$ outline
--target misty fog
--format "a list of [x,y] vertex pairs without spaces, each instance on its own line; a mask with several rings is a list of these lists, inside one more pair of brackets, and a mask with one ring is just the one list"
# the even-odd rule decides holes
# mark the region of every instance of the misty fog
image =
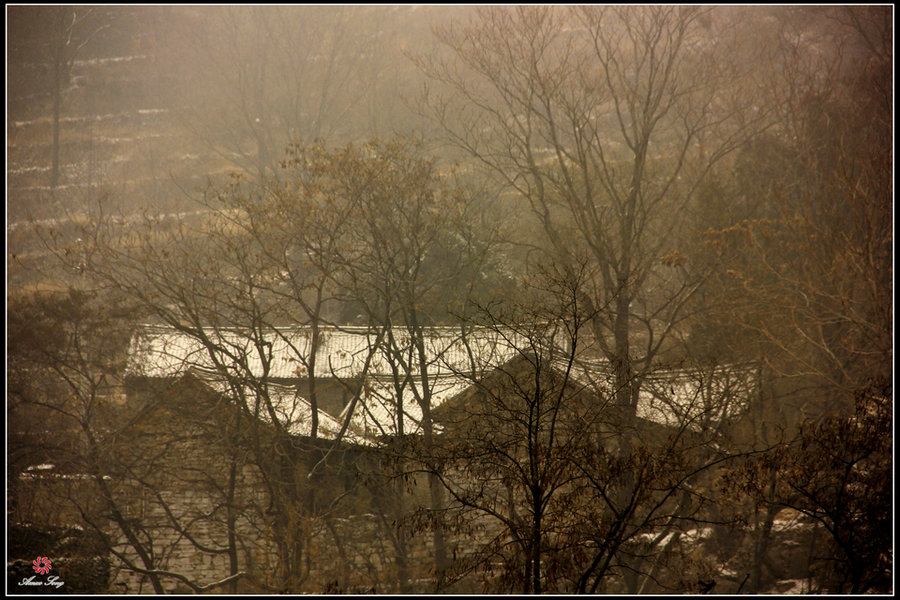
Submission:
[[736,594],[889,593],[893,592],[893,44],[893,6],[7,6],[7,593],[159,593]]

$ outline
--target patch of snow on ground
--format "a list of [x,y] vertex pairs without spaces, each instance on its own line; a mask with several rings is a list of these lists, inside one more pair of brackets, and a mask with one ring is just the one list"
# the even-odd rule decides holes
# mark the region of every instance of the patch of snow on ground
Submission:
[[772,531],[789,531],[794,529],[801,524],[800,521],[803,513],[790,509],[784,509],[778,513],[778,514],[773,522]]
[[99,58],[86,60],[79,60],[73,61],[73,66],[77,68],[88,66],[102,66],[110,63],[129,62],[136,60],[144,60],[152,57],[145,55],[130,55],[132,56]]
[[[804,579],[798,579],[796,580],[782,580],[777,582],[777,586],[779,590],[785,590],[778,593],[784,594],[795,595],[808,594],[808,589],[807,587],[808,581]],[[792,584],[792,587],[786,588],[787,584]]]

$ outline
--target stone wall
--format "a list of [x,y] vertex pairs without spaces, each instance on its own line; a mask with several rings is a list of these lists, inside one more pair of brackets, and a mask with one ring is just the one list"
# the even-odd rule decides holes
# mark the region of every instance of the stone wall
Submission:
[[[236,586],[239,591],[262,593],[279,591],[278,554],[273,534],[275,511],[270,508],[269,493],[251,451],[231,436],[223,406],[203,388],[186,380],[182,385],[166,386],[131,399],[146,412],[123,438],[127,441],[120,454],[122,461],[134,463],[134,473],[142,477],[115,481],[117,499],[148,549],[152,549],[155,569],[181,574],[202,587],[230,576],[226,515],[228,503],[225,492],[233,460],[237,467],[237,488],[232,508],[239,516],[236,523],[238,569],[250,575]],[[398,523],[417,505],[427,501],[427,482],[404,489],[381,485],[369,488],[354,478],[352,465],[359,458],[378,480],[378,460],[369,464],[365,454],[351,449],[346,456],[331,459],[336,469],[308,480],[303,474],[293,473],[300,485],[313,487],[315,502],[298,510],[298,523],[289,530],[302,538],[303,562],[299,592],[431,592],[434,578],[432,536],[428,531],[409,535]],[[119,593],[154,593],[149,578],[114,560],[111,591]],[[138,567],[144,566],[118,526],[111,525],[117,551]],[[472,552],[477,544],[474,536],[447,542],[448,554]],[[161,576],[161,584],[167,593],[191,591],[177,577]],[[315,446],[308,445],[309,457],[295,456],[293,469],[320,462]],[[158,394],[169,396],[173,402],[154,404]],[[331,501],[346,492],[350,494],[332,506]],[[219,593],[230,591],[230,587],[210,590]]]
[[[184,532],[176,530],[160,503],[146,503],[140,516],[144,539],[151,538],[157,569],[181,574],[200,585],[207,585],[225,578],[230,574],[230,559],[226,552],[205,552],[188,539]],[[190,524],[189,536],[204,548],[224,551],[227,547],[227,529],[223,520],[202,517],[214,513],[214,503],[206,492],[200,491],[181,490],[177,492],[163,492],[167,506],[183,522]],[[154,593],[154,589],[147,576],[125,568],[121,561],[114,560],[112,593]],[[143,566],[134,548],[127,543],[121,529],[115,528],[116,549],[138,566]],[[164,575],[160,580],[167,593],[191,593],[190,588],[176,578]],[[244,518],[237,521],[238,537],[247,538],[256,533],[256,529],[250,519]]]
[[[371,514],[360,514],[341,518],[317,519],[308,526],[309,537],[305,546],[306,566],[300,592],[313,593],[341,592],[348,593],[428,593],[433,591],[433,538],[430,532],[403,535],[390,518]],[[167,525],[157,505],[153,515],[144,512],[144,522],[152,531],[154,552],[160,561],[159,569],[183,574],[202,586],[229,576],[229,561],[226,554],[213,554],[200,551],[181,534]],[[239,569],[250,574],[251,578],[238,583],[238,589],[247,592],[271,592],[263,584],[274,586],[277,582],[276,570],[277,554],[264,523],[249,515],[236,523],[240,542]],[[120,593],[154,593],[147,576],[127,570],[114,560],[112,591]],[[198,491],[183,491],[166,498],[181,514],[209,512],[213,507],[208,495]],[[225,547],[225,525],[209,520],[198,520],[191,528],[191,536],[205,545]],[[482,533],[447,540],[448,554],[462,556],[472,553],[496,525],[495,521],[478,530]],[[174,577],[162,577],[162,583],[167,593],[189,593],[190,589]],[[119,550],[134,561],[137,557],[119,533]],[[404,573],[398,561],[397,544],[403,544],[406,566]],[[227,592],[229,588],[220,588],[212,592]]]

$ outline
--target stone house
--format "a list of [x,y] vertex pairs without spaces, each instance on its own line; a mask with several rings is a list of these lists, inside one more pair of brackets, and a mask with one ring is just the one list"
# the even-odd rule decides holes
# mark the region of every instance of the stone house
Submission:
[[[276,567],[270,492],[253,447],[282,425],[315,473],[324,497],[335,499],[351,493],[360,495],[339,510],[318,513],[297,526],[305,533],[303,591],[371,590],[384,591],[421,591],[414,581],[428,579],[428,567],[417,573],[410,565],[428,565],[433,554],[429,536],[401,529],[397,490],[386,485],[358,486],[360,479],[377,479],[379,441],[421,432],[424,398],[433,409],[436,432],[447,426],[497,378],[497,372],[521,359],[510,336],[482,335],[463,341],[455,330],[435,328],[427,337],[428,363],[423,372],[398,376],[398,355],[372,350],[373,335],[365,329],[327,329],[321,334],[314,373],[309,371],[310,332],[296,328],[277,331],[256,347],[236,333],[216,332],[238,366],[212,362],[206,348],[187,336],[163,328],[148,328],[133,344],[127,404],[136,414],[122,438],[119,491],[131,522],[138,524],[158,570],[185,575],[199,585],[209,585],[239,571],[248,575],[223,587],[227,591],[274,591]],[[690,417],[691,410],[721,418],[739,410],[738,402],[709,404],[726,390],[712,390],[713,383],[684,372],[649,378],[638,407],[638,417],[650,428],[664,428]],[[125,561],[138,566],[135,548],[119,532],[121,559],[114,571],[113,591],[152,592],[148,575],[125,567]],[[582,390],[586,399],[610,384],[612,375],[601,361],[581,361],[571,370],[569,384]],[[160,577],[166,592],[187,592],[190,588],[175,575]],[[271,404],[271,412],[250,401],[261,383]],[[474,539],[448,540],[451,552],[466,554]],[[328,463],[338,467],[324,474],[315,470]],[[312,437],[312,414],[318,417],[318,432]],[[313,389],[318,410],[314,411],[308,397]],[[406,508],[425,501],[410,497]]]
[[[268,483],[259,464],[260,444],[272,439],[272,426],[264,417],[255,422],[237,418],[239,410],[213,375],[191,371],[172,380],[132,382],[133,401],[142,403],[141,409],[121,435],[117,463],[121,464],[117,492],[127,519],[154,558],[154,569],[184,575],[200,586],[220,581],[240,571],[247,574],[217,591],[274,592],[276,547],[272,535],[273,515]],[[346,587],[355,581],[352,575],[384,567],[375,557],[389,554],[384,548],[356,548],[371,542],[360,535],[348,536],[346,521],[364,519],[371,512],[352,508],[334,511],[305,525],[310,528],[305,550],[310,558],[303,583],[306,591],[321,591],[333,580]],[[320,415],[320,438],[309,439],[309,406],[290,389],[273,383],[271,391],[296,428],[289,435],[296,445],[291,451],[305,459],[297,461],[316,465],[327,455],[341,468],[327,469],[312,480],[322,503],[353,487],[354,465],[367,459],[364,439],[349,433],[336,452],[329,444],[340,429],[340,422],[323,411]],[[113,527],[121,560],[114,562],[113,591],[128,593],[153,592],[149,576],[127,566],[143,567],[135,545],[125,538],[121,527]],[[158,581],[167,593],[189,593],[192,589],[176,576],[161,576]],[[335,536],[342,538],[340,548],[334,544]],[[375,565],[358,560],[362,556]]]
[[[423,385],[427,385],[429,402],[436,406],[469,385],[459,365],[471,359],[472,347],[464,348],[448,329],[430,333],[427,384],[414,377],[396,378],[388,353],[370,354],[372,338],[365,330],[327,330],[320,336],[319,361],[312,378],[304,358],[308,356],[310,335],[304,330],[277,330],[269,341],[267,358],[243,354],[243,371],[210,363],[206,349],[190,338],[162,328],[148,328],[132,345],[126,405],[136,414],[122,436],[120,493],[133,523],[138,523],[160,571],[185,574],[202,586],[221,580],[238,571],[250,574],[226,588],[273,592],[274,573],[270,489],[260,469],[258,447],[282,426],[295,449],[316,474],[320,495],[335,498],[351,492],[360,496],[338,509],[308,519],[302,527],[305,537],[304,591],[370,589],[374,581],[386,590],[416,590],[414,580],[423,580],[427,572],[397,565],[428,565],[432,554],[427,536],[404,531],[398,524],[400,506],[414,507],[416,494],[402,493],[404,500],[398,504],[396,490],[382,480],[373,450],[382,439],[421,432]],[[121,568],[114,573],[114,588],[132,592],[153,589],[137,563],[135,547],[120,535]],[[162,576],[165,591],[187,591],[187,586],[175,576]],[[482,340],[477,352],[491,356],[503,351],[495,343]],[[246,341],[236,334],[221,341],[232,350]],[[311,388],[315,389],[318,411],[307,400]],[[310,427],[314,413],[319,425],[314,438]],[[261,406],[261,395],[271,404],[271,411]]]

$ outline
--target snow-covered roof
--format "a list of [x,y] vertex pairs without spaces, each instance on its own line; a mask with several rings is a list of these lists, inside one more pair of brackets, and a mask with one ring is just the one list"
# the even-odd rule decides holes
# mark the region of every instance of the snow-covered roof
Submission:
[[[247,333],[227,330],[206,329],[201,332],[210,341],[204,344],[199,337],[160,327],[146,327],[132,342],[128,365],[130,374],[149,377],[170,378],[193,372],[219,393],[232,395],[226,375],[237,381],[250,377],[266,379],[270,397],[282,422],[296,435],[309,435],[312,411],[310,403],[293,387],[274,383],[307,378],[311,339],[310,329],[297,328],[274,329],[255,343]],[[413,365],[409,370],[419,372],[418,357],[404,332],[396,332],[393,347],[400,352],[392,357],[384,348],[372,350],[378,337],[373,330],[362,328],[323,328],[320,334],[315,371],[318,378],[339,378],[349,381],[364,380],[360,401],[348,404],[338,420],[320,409],[318,436],[333,440],[353,407],[345,439],[354,443],[366,443],[365,438],[397,434],[396,393],[391,362],[406,361]],[[436,407],[468,386],[468,380],[458,373],[471,372],[472,365],[501,364],[517,353],[509,336],[491,331],[467,332],[465,339],[458,328],[430,328],[425,335],[425,358],[430,390],[430,405]],[[423,397],[421,378],[411,377],[401,390],[404,433],[421,433],[422,412],[419,400]],[[267,411],[259,410],[260,418],[271,421]]]
[[[209,342],[201,343],[199,335],[191,335],[160,327],[146,327],[132,341],[128,367],[132,374],[154,377],[171,377],[195,368],[223,372],[235,371],[245,375],[275,379],[307,378],[311,349],[311,331],[307,328],[275,328],[257,340],[250,333],[231,330],[205,329],[201,333]],[[386,351],[378,350],[369,355],[377,340],[377,332],[371,329],[326,327],[321,329],[314,376],[321,378],[355,378],[362,375],[381,376],[392,373]],[[439,375],[469,369],[471,357],[479,364],[496,364],[516,353],[508,337],[491,331],[469,332],[464,343],[460,330],[453,328],[429,328],[425,336],[425,350],[429,371]],[[410,350],[409,337],[398,331],[394,347]]]
[[[398,394],[393,378],[380,377],[367,379],[360,402],[353,409],[351,425],[355,430],[366,436],[398,435],[399,424],[396,407],[401,404],[402,408],[403,434],[420,434],[422,430],[422,413],[421,401],[424,397],[423,388],[420,380],[412,380],[406,383]],[[430,401],[429,406],[433,409],[459,394],[472,385],[470,378],[454,375],[443,375],[431,379],[429,383]],[[348,404],[341,416],[342,420],[346,419],[352,404]],[[403,400],[400,404],[396,400],[398,396]]]
[[[744,409],[754,386],[754,379],[750,371],[734,365],[720,365],[704,368],[659,368],[641,375],[641,385],[636,410],[636,417],[667,426],[686,426],[699,427],[735,416]],[[617,387],[615,372],[607,360],[575,360],[572,366],[571,377],[578,383],[596,392],[612,395]],[[558,361],[553,366],[558,371],[565,371],[565,364]]]
[[732,365],[721,365],[704,369],[677,369],[656,371],[645,378],[642,385],[637,410],[637,416],[665,425],[676,426],[687,424],[696,427],[725,420],[736,416],[745,409],[755,387],[755,379],[751,371]]
[[[686,426],[693,429],[701,429],[737,415],[746,408],[747,402],[754,392],[755,379],[751,370],[735,365],[720,365],[701,368],[658,368],[649,373],[640,373],[641,383],[635,414],[638,418],[670,427]],[[618,387],[616,373],[609,361],[593,358],[576,357],[572,358],[559,354],[551,362],[551,369],[559,380],[568,372],[568,384],[586,393],[613,401]]]
[[[129,369],[132,374],[154,377],[176,377],[191,370],[208,374],[205,379],[225,393],[226,374],[231,380],[266,379],[279,416],[295,435],[310,435],[311,405],[292,387],[274,383],[307,378],[312,333],[307,328],[275,328],[256,341],[244,331],[207,329],[199,332],[210,341],[204,345],[198,337],[159,327],[148,327],[132,342]],[[328,327],[321,330],[315,370],[318,378],[338,378],[351,382],[363,381],[360,401],[348,404],[338,419],[320,410],[318,436],[333,439],[349,415],[347,440],[363,444],[364,439],[398,433],[397,405],[402,407],[404,434],[421,433],[423,387],[417,356],[403,330],[395,332],[394,348],[400,348],[399,355],[390,356],[384,348],[374,349],[377,336],[373,329]],[[636,416],[662,425],[699,427],[734,415],[743,409],[752,391],[753,379],[748,370],[727,366],[705,369],[666,369],[643,375]],[[511,333],[488,330],[468,331],[464,340],[459,328],[431,328],[425,336],[425,358],[432,410],[470,387],[473,369],[484,369],[485,374],[521,354],[515,347],[523,342]],[[616,388],[615,375],[608,361],[576,359],[570,372],[573,382],[587,390],[611,398]],[[394,372],[416,374],[407,378],[398,393]],[[558,359],[554,363],[555,371],[565,371],[566,365]],[[412,365],[408,370],[397,364],[406,360]],[[261,418],[270,419],[266,411],[260,411]]]
[[[293,435],[307,437],[311,435],[312,409],[310,402],[299,394],[294,387],[269,383],[266,387],[269,399],[280,423]],[[342,421],[319,409],[317,437],[329,440],[335,440],[341,431]],[[205,374],[196,370],[191,372],[214,391],[230,397],[235,392],[229,383],[212,373]],[[341,439],[351,443],[363,445],[370,442],[349,428]],[[267,423],[272,423],[272,418],[265,406],[260,405],[256,413],[260,419]],[[254,393],[246,388],[242,391],[249,404],[254,404]]]

